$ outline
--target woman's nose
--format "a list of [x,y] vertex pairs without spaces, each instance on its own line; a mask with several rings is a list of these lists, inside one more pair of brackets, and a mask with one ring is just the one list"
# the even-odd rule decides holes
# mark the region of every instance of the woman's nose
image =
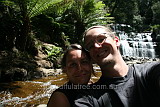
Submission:
[[81,71],[82,70],[82,66],[79,62],[78,67],[78,71]]

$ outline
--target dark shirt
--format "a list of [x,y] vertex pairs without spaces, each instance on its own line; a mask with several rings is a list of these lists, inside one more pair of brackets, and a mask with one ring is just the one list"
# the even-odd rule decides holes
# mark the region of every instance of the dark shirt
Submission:
[[106,78],[102,77],[101,77],[99,81],[94,84],[91,85],[89,90],[80,92],[78,93],[81,93],[75,101],[75,106],[82,107],[160,107],[160,62],[154,62],[150,63],[140,64],[135,64],[129,67],[129,71],[127,75],[123,77]]
[[75,106],[74,103],[75,105],[75,100],[76,100],[82,96],[86,93],[87,94],[91,91],[88,90],[88,86],[90,85],[79,85],[81,84],[75,85],[70,82],[67,82],[67,83],[60,87],[52,93],[57,92],[61,92],[67,96],[65,97],[67,97],[69,102],[71,106],[71,107],[75,107]]

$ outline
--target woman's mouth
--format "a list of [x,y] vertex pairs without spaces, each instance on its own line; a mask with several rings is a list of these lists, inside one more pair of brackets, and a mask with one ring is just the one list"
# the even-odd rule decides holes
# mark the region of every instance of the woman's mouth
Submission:
[[85,73],[83,74],[75,75],[75,77],[80,78],[78,77],[82,77],[88,74]]

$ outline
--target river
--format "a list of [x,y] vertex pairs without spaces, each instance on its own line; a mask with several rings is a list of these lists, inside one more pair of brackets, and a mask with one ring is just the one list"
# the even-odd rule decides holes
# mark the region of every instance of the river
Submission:
[[[6,83],[0,83],[0,101],[1,105],[4,105],[1,107],[36,107],[41,104],[47,104],[48,101],[53,91],[59,87],[60,86],[67,82],[67,80],[66,75],[62,73],[63,74],[61,74],[57,76],[51,76],[43,78],[30,81],[17,81]],[[94,75],[92,78],[93,81],[97,81],[101,74],[100,72],[96,72],[96,78]]]

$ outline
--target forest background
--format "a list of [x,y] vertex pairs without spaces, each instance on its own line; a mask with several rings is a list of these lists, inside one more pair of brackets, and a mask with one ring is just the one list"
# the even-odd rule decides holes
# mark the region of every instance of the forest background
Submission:
[[[46,60],[53,62],[53,68],[60,68],[60,60],[63,53],[67,46],[72,43],[82,43],[83,36],[83,32],[89,27],[93,25],[122,24],[126,25],[130,25],[132,29],[125,30],[126,33],[135,32],[139,33],[144,32],[152,32],[152,38],[154,42],[160,41],[160,0],[0,0],[0,48],[1,56],[7,56],[7,61],[0,57],[1,62],[0,64],[0,68],[8,69],[8,67],[14,66],[11,63],[15,57],[20,57],[24,61],[24,57],[28,59],[34,59],[38,55],[39,51],[47,55]],[[51,47],[47,47],[44,43],[53,44]],[[2,74],[5,70],[1,70],[0,74]]]

